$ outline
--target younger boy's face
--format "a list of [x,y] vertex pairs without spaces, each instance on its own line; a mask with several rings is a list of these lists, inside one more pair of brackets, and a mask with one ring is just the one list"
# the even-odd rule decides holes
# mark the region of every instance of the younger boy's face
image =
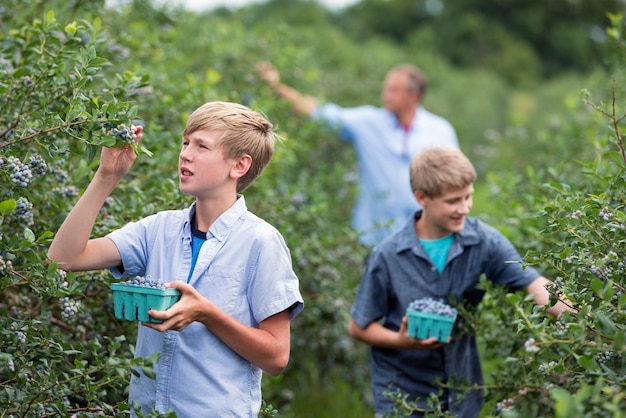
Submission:
[[432,198],[427,197],[421,192],[416,192],[415,195],[418,201],[423,208],[423,213],[421,218],[417,222],[416,229],[419,237],[423,239],[436,239],[444,237],[452,233],[459,232],[463,229],[465,220],[471,209],[473,204],[472,198],[474,189],[472,184],[462,189],[448,191],[439,196]]

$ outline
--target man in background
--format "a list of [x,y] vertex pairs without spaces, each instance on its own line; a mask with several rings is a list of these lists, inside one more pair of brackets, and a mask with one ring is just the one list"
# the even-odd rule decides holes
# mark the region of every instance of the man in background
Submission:
[[398,230],[419,207],[409,187],[409,166],[412,156],[426,147],[435,146],[459,146],[455,130],[447,120],[426,110],[421,103],[427,84],[426,78],[418,68],[408,64],[403,64],[390,69],[385,78],[381,95],[383,108],[370,105],[346,108],[333,103],[320,104],[316,98],[302,93],[280,81],[279,71],[267,62],[259,62],[256,67],[259,77],[270,85],[277,94],[292,104],[295,111],[312,119],[325,121],[329,126],[338,130],[341,139],[353,145],[358,159],[359,175],[359,192],[353,212],[353,226],[359,233],[361,243],[372,247],[389,234]]

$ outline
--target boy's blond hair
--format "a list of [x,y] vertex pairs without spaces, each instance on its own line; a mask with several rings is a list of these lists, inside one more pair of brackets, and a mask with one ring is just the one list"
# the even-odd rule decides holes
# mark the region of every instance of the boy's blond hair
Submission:
[[469,159],[457,148],[445,146],[427,148],[417,154],[412,158],[410,166],[410,181],[413,192],[420,191],[430,198],[434,198],[440,196],[449,191],[462,189],[472,184],[476,179],[476,171]]
[[217,145],[222,147],[225,158],[237,158],[248,154],[252,160],[250,168],[246,174],[240,178],[237,184],[237,192],[243,191],[259,176],[270,161],[274,152],[274,143],[278,137],[272,124],[262,115],[240,104],[220,101],[211,101],[197,108],[189,117],[183,134],[184,138],[199,130],[218,131],[223,132]]

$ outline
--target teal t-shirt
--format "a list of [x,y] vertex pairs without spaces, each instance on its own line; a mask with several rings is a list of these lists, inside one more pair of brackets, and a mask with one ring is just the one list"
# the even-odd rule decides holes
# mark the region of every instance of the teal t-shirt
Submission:
[[433,240],[424,240],[420,239],[420,243],[421,243],[424,249],[440,273],[442,272],[445,265],[450,247],[454,239],[454,233],[447,236],[439,239]]
[[199,255],[200,249],[206,240],[206,233],[202,231],[198,230],[196,226],[195,214],[192,219],[191,230],[192,228],[192,262],[187,281],[189,283]]

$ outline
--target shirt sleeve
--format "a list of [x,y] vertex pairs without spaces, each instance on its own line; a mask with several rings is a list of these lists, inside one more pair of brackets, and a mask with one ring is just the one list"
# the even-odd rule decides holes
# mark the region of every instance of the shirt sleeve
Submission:
[[371,322],[377,321],[387,315],[389,308],[389,298],[390,292],[389,288],[390,278],[390,273],[382,253],[374,249],[368,261],[358,289],[356,298],[351,310],[351,316],[360,328],[366,328]]
[[115,278],[133,277],[139,275],[144,275],[148,257],[148,238],[147,234],[150,229],[148,225],[155,217],[148,217],[141,221],[129,223],[117,230],[113,231],[106,236],[114,242],[121,256],[122,264],[123,265],[109,269]]
[[321,120],[325,121],[329,128],[337,130],[341,139],[347,142],[351,143],[355,142],[354,127],[359,125],[362,121],[371,117],[371,113],[376,109],[371,106],[362,106],[345,108],[333,103],[329,103],[318,106],[311,115],[312,120]]
[[525,288],[541,275],[535,268],[528,266],[524,266],[522,258],[516,249],[508,239],[498,231],[493,229],[491,233],[490,242],[490,251],[491,255],[486,274],[487,279],[500,284],[504,284],[512,290],[520,290]]
[[248,291],[248,295],[255,320],[259,323],[268,317],[289,309],[291,319],[302,311],[304,304],[299,288],[299,281],[292,267],[290,252],[283,238],[277,230],[269,229],[261,236],[257,238],[255,256],[248,273],[252,277]]

